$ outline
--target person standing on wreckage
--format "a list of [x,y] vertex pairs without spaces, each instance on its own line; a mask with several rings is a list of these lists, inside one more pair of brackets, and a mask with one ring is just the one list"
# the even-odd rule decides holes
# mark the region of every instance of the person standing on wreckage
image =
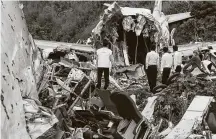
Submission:
[[172,55],[167,51],[169,51],[168,47],[164,47],[163,50],[164,53],[161,59],[161,64],[162,80],[162,84],[167,84],[167,81],[170,75],[171,70],[173,63],[173,59]]
[[159,67],[159,55],[156,51],[155,53],[156,46],[154,45],[151,46],[151,51],[147,53],[146,58],[146,66],[147,74],[148,82],[150,87],[150,91],[152,92],[154,87],[156,86],[157,76],[158,71]]
[[179,46],[175,45],[173,47],[174,54],[173,55],[173,68],[174,72],[180,73],[182,69],[182,65],[181,67],[182,63],[182,53],[178,51],[178,47]]
[[105,91],[108,87],[109,85],[109,80],[110,70],[113,65],[115,68],[114,60],[112,52],[109,48],[110,43],[109,42],[107,39],[104,39],[103,42],[103,44],[102,48],[98,49],[96,52],[96,57],[97,73],[97,83],[96,88],[100,89],[101,88],[101,84],[102,74],[104,74],[105,83],[104,87]]

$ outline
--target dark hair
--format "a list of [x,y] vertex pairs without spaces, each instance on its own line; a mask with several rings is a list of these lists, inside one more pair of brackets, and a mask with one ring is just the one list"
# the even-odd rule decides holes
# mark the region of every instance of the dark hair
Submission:
[[157,45],[153,44],[152,43],[151,50],[155,51],[156,47],[156,46]]
[[208,46],[208,49],[213,49],[212,46]]
[[104,39],[103,42],[103,46],[105,47],[109,47],[109,43],[107,39]]
[[163,47],[163,52],[168,52],[168,47]]
[[174,45],[173,48],[174,51],[178,51],[178,46],[176,45]]

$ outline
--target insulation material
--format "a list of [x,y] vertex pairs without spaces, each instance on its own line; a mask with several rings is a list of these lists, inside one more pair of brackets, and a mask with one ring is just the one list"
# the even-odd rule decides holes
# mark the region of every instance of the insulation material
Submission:
[[128,32],[132,30],[133,31],[134,31],[135,25],[135,23],[132,17],[130,16],[128,16],[124,18],[122,22],[123,28],[124,30]]
[[137,20],[138,24],[137,22],[135,29],[136,36],[140,36],[141,33],[146,22],[146,20],[144,16],[140,15],[138,15]]
[[2,58],[1,67],[1,72],[2,76],[1,81],[2,81],[1,100],[1,122],[2,120],[1,129],[2,132],[1,137],[3,139],[29,139],[30,137],[27,132],[24,112],[23,107],[22,95],[27,96],[34,98],[38,97],[36,93],[36,84],[39,79],[40,73],[36,70],[40,69],[40,53],[36,47],[32,38],[28,31],[26,24],[24,15],[22,11],[23,5],[16,1],[1,1],[1,14],[2,18],[1,25],[1,60]]

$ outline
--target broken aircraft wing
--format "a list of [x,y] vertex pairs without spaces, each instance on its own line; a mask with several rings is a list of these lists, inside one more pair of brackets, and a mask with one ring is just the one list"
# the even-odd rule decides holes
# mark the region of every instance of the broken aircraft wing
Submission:
[[167,19],[168,19],[168,23],[171,23],[179,21],[193,17],[190,15],[190,12],[184,12],[186,13],[181,13],[169,15],[166,15]]
[[68,48],[79,51],[90,53],[94,52],[94,50],[91,45],[79,44],[73,43],[59,42],[55,41],[39,40],[34,40],[36,45],[38,45],[36,46],[42,49],[51,48],[49,49],[54,49],[58,47],[58,46],[62,46],[63,47]]

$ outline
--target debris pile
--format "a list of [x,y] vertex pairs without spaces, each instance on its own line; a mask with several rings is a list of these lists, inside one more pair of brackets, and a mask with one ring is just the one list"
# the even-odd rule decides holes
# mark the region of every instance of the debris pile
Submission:
[[129,66],[131,62],[135,64],[140,63],[145,64],[145,56],[150,49],[152,43],[166,43],[163,36],[162,37],[161,29],[160,25],[152,15],[150,10],[142,8],[138,8],[121,7],[115,2],[111,4],[105,9],[103,14],[100,19],[99,23],[96,26],[92,31],[92,39],[96,48],[99,48],[101,44],[101,40],[106,39],[110,42],[116,64],[120,66],[128,65]]
[[[197,77],[190,75],[181,75],[177,76],[176,80],[160,92],[156,94],[150,93],[146,76],[143,65],[139,64],[119,68],[112,71],[110,78],[111,83],[107,91],[105,90],[99,90],[95,88],[96,80],[96,72],[94,64],[92,61],[85,61],[79,62],[80,58],[77,60],[66,57],[70,52],[66,50],[65,54],[57,58],[53,55],[55,57],[49,57],[46,61],[44,67],[44,76],[38,87],[39,94],[38,95],[39,101],[35,100],[25,99],[25,104],[27,125],[29,130],[29,134],[34,138],[40,139],[44,138],[53,137],[60,139],[79,138],[121,138],[125,136],[124,134],[130,126],[136,125],[140,121],[144,123],[140,125],[138,131],[142,131],[143,135],[138,132],[137,135],[155,138],[155,136],[166,136],[173,127],[178,124],[190,104],[195,96],[195,95],[210,96],[215,96],[216,88],[216,82],[209,81],[202,77]],[[64,50],[59,48],[54,53],[62,52]],[[34,112],[29,112],[28,107],[34,108]],[[114,94],[117,92],[123,92],[119,96]],[[73,51],[73,55],[77,55],[77,51]],[[40,124],[45,126],[39,130]],[[36,124],[39,118],[40,123]],[[34,124],[39,126],[32,127]],[[123,109],[127,106],[127,110]],[[135,124],[131,121],[135,120]],[[128,98],[125,96],[132,96]],[[151,97],[152,102],[149,101]]]
[[[69,47],[60,46],[53,50],[47,57],[44,67],[44,75],[43,79],[38,86],[38,93],[39,102],[32,100],[30,102],[26,99],[26,106],[31,102],[31,106],[35,109],[34,113],[29,114],[30,112],[26,109],[27,123],[31,137],[39,139],[47,138],[66,139],[87,139],[94,138],[105,139],[124,138],[128,139],[137,138],[155,138],[159,136],[166,136],[174,126],[178,124],[188,107],[191,103],[195,95],[215,96],[216,88],[216,83],[205,80],[202,78],[194,77],[190,75],[181,75],[172,83],[160,92],[156,94],[152,94],[149,90],[147,78],[145,74],[144,66],[136,63],[143,63],[144,58],[149,49],[145,42],[154,43],[158,43],[162,39],[160,35],[160,29],[154,19],[144,13],[140,14],[131,14],[135,16],[125,16],[123,12],[130,11],[128,10],[125,11],[114,2],[104,13],[99,23],[93,31],[94,46],[98,47],[104,38],[108,39],[112,47],[111,48],[113,52],[115,61],[118,68],[111,71],[110,80],[110,85],[108,90],[100,90],[95,88],[97,76],[96,68],[94,64],[94,52],[88,53],[73,50]],[[31,125],[37,123],[37,118],[42,118],[40,124],[45,124],[45,128],[37,132]],[[136,36],[136,49],[131,51],[125,47],[135,45],[129,43],[132,36]],[[131,63],[135,63],[134,65],[129,65],[129,58]],[[138,47],[138,45],[144,45],[144,47]],[[49,118],[51,122],[47,122]],[[146,44],[139,44],[141,42]]]
[[[58,137],[59,139],[72,138],[92,138],[93,136],[97,136],[97,138],[114,138],[121,135],[116,130],[127,126],[119,124],[124,118],[118,114],[118,110],[112,110],[116,109],[112,101],[110,99],[107,106],[107,97],[109,100],[110,95],[110,91],[104,92],[101,90],[95,89],[96,77],[96,72],[94,64],[92,61],[84,61],[80,62],[79,52],[73,50],[74,58],[69,59],[68,55],[71,53],[68,49],[64,50],[64,48],[58,47],[51,53],[48,56],[44,63],[44,75],[42,80],[38,86],[38,100],[25,99],[25,107],[30,107],[35,109],[33,114],[29,115],[29,111],[27,108],[26,111],[27,125],[29,129],[29,133],[32,138],[42,139],[43,138]],[[138,100],[137,103],[140,110],[142,110],[147,102],[143,103],[143,102],[150,94],[145,94],[144,86],[147,85],[145,77],[144,65],[137,64],[127,67],[121,67],[117,70],[113,71],[110,77],[110,85],[108,89],[113,92],[120,91],[120,92],[124,91],[127,96],[134,94],[138,99],[134,100],[134,101]],[[36,127],[32,128],[32,125],[37,123],[37,118],[40,118],[41,122]],[[44,128],[38,129],[40,124],[44,124]],[[109,95],[105,97],[101,94]],[[74,57],[78,57],[77,61]],[[54,121],[50,120],[54,117]],[[126,121],[129,125],[130,121]],[[49,121],[53,121],[50,124]]]
[[175,81],[175,82],[171,84],[166,88],[162,90],[159,94],[160,98],[155,109],[154,115],[156,119],[163,117],[164,118],[170,121],[175,125],[179,122],[190,104],[196,95],[207,96],[214,96],[216,99],[216,82],[207,80],[205,78],[192,76],[193,75],[180,75]]

